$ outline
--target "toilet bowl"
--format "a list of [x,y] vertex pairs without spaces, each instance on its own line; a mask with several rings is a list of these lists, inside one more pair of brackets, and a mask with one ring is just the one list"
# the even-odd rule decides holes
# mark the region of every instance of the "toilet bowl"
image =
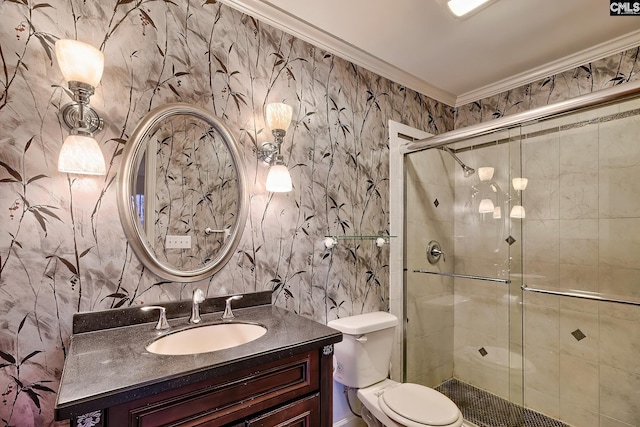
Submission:
[[[367,388],[358,389],[357,397],[379,423],[380,426],[395,427],[405,426],[410,427],[461,427],[463,423],[463,418],[456,404],[442,394],[433,389],[412,383],[399,383],[388,379]],[[373,427],[377,425],[364,418],[368,426]]]
[[369,427],[385,426],[390,427],[463,427],[463,417],[458,407],[447,397],[435,390],[421,385],[409,383],[399,383],[388,379],[389,365],[397,318],[389,313],[381,312],[375,312],[338,319],[328,322],[328,326],[343,332],[343,341],[334,345],[335,362],[334,379],[341,384],[358,389],[357,395],[363,406],[363,418]]

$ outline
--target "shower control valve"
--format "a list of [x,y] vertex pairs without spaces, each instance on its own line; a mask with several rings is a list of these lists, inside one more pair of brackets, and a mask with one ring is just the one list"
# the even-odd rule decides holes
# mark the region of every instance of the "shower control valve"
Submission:
[[433,240],[428,243],[426,253],[427,259],[430,264],[435,264],[440,260],[441,256],[444,263],[445,261],[445,255],[438,241]]

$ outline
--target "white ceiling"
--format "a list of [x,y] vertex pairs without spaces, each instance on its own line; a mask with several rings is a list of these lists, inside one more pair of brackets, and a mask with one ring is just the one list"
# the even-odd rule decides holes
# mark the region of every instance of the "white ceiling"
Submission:
[[456,19],[447,10],[443,0],[221,0],[226,3],[261,20],[381,75],[449,105],[457,106],[486,97],[621,51],[640,44],[640,16],[609,17],[609,3],[605,0],[499,0],[465,20]]

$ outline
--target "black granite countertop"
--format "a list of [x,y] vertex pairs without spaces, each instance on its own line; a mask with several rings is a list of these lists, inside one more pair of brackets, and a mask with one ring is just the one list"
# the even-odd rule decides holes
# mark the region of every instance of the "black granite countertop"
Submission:
[[[267,328],[266,334],[256,340],[233,348],[192,355],[169,356],[149,353],[144,347],[161,335],[194,326],[188,324],[188,317],[170,319],[171,330],[160,332],[154,329],[155,322],[77,333],[72,336],[69,353],[66,359],[55,407],[56,419],[61,420],[197,382],[261,363],[267,363],[284,357],[341,341],[341,333],[326,326],[281,308],[270,305],[234,309],[235,321],[261,324]],[[199,326],[220,322],[221,312],[202,315],[203,322]]]

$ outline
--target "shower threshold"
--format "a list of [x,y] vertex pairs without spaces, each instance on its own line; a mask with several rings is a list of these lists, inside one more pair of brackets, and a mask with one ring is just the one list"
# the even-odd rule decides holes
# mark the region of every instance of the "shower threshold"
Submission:
[[448,397],[459,407],[465,420],[479,427],[570,427],[570,426],[552,418],[510,402],[507,400],[463,382],[454,377],[434,388]]

